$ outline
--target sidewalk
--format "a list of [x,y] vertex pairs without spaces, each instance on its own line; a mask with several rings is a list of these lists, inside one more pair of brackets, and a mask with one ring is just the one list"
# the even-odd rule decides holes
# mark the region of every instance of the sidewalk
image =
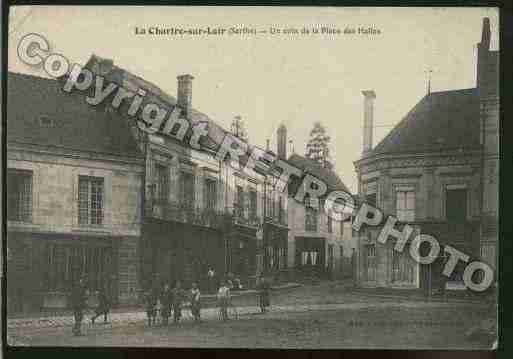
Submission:
[[[358,303],[309,304],[295,305],[272,306],[267,314],[263,314],[261,318],[278,313],[302,312],[345,309],[353,310],[375,308],[436,308],[451,307],[451,303],[424,302],[416,301],[414,302],[402,302],[398,303],[392,302]],[[145,324],[147,319],[145,311],[139,310],[138,311],[119,313],[112,313],[109,317],[109,324],[103,324],[102,317],[98,318],[97,323],[93,327],[90,323],[90,311],[84,316],[83,327],[86,332],[90,330],[140,324]],[[60,317],[36,318],[10,319],[7,322],[7,329],[12,330],[37,329],[67,327],[72,327],[74,320],[72,316],[62,316]],[[239,316],[244,316],[260,314],[260,309],[254,305],[235,308]],[[206,308],[201,310],[202,320],[218,320],[218,308]],[[189,309],[184,309],[182,312],[182,321],[192,321],[193,319]],[[234,310],[230,309],[230,315],[234,315]],[[466,303],[469,305],[475,305],[471,303]]]
[[[18,313],[8,317],[7,321],[9,328],[10,323],[19,323],[18,326],[30,326],[30,324],[22,324],[25,323],[37,322],[43,325],[48,322],[50,326],[61,326],[61,323],[67,322],[67,318],[72,318],[73,316],[71,309],[66,309],[53,313]],[[110,316],[116,316],[125,313],[136,313],[141,312],[145,315],[142,304],[141,306],[126,306],[116,307],[111,309]],[[214,307],[217,305],[217,298],[216,294],[202,294],[202,308],[206,309]],[[236,298],[246,296],[257,296],[257,290],[249,289],[250,290],[231,291],[231,297]],[[297,288],[303,286],[298,283],[285,283],[283,284],[272,287],[272,290],[284,290]],[[88,308],[85,313],[92,313],[94,309]]]

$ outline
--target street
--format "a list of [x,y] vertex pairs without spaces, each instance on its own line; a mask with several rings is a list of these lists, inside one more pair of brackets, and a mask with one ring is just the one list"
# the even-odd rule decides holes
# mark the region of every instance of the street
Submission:
[[96,324],[93,328],[88,321],[83,326],[85,335],[78,337],[71,336],[71,321],[66,325],[46,326],[35,320],[33,325],[17,325],[12,319],[8,323],[8,340],[11,345],[62,346],[156,346],[183,347],[288,348],[460,348],[486,349],[490,345],[486,339],[469,341],[465,333],[482,320],[494,316],[493,309],[483,304],[461,303],[425,302],[411,299],[379,298],[352,293],[350,289],[342,285],[325,282],[315,286],[304,286],[273,293],[270,312],[259,315],[255,297],[243,296],[235,299],[240,319],[224,322],[219,321],[216,308],[206,308],[202,311],[203,323],[194,323],[186,310],[183,322],[176,325],[147,328],[143,311],[112,314],[110,324]]

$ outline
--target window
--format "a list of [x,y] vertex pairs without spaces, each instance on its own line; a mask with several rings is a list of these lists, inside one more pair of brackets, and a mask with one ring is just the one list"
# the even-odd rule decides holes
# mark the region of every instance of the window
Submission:
[[370,244],[365,246],[365,259],[366,279],[369,281],[374,281],[376,278],[376,248],[374,244]]
[[103,190],[104,182],[102,178],[83,176],[79,176],[79,225],[103,225]]
[[31,222],[32,218],[32,171],[13,170],[9,168],[7,180],[8,208],[7,206],[8,219],[14,221]]
[[334,268],[334,245],[330,244],[329,246],[328,244],[328,267],[331,272]]
[[278,204],[279,206],[278,220],[280,223],[284,223],[285,219],[285,213],[283,203],[283,197],[281,196],[280,195]]
[[180,179],[180,195],[182,205],[188,208],[193,208],[195,199],[195,177],[192,173],[186,172],[181,172]]
[[344,221],[340,221],[340,236],[343,237],[344,233]]
[[205,179],[205,208],[210,209],[208,210],[213,210],[216,208],[217,198],[217,184],[215,180],[209,179]]
[[377,206],[377,194],[375,193],[370,193],[372,194],[367,194],[365,197],[365,202],[375,207]]
[[340,272],[343,272],[343,270],[344,264],[343,266],[344,260],[344,247],[342,246],[339,247],[340,257]]
[[399,221],[407,222],[415,220],[415,191],[411,188],[406,188],[404,189],[398,189],[396,192],[396,214]]
[[156,184],[155,197],[158,201],[163,202],[167,202],[169,193],[169,171],[168,167],[158,163],[155,165],[155,169],[156,175],[155,173]]
[[332,220],[331,213],[328,213],[327,218],[327,225],[328,233],[332,233],[333,229],[333,225]]
[[256,218],[257,216],[257,192],[253,190],[249,192],[250,208],[250,217],[252,218]]
[[467,189],[448,189],[446,192],[446,217],[447,221],[452,222],[462,222],[466,220],[467,214]]
[[236,212],[239,216],[243,216],[244,212],[244,194],[243,187],[241,186],[237,186],[236,189]]
[[313,266],[317,264],[318,251],[303,251],[301,254],[301,264],[304,265],[308,266],[312,265]]
[[314,208],[310,207],[306,207],[305,224],[305,230],[308,231],[313,231],[313,232],[317,231],[318,218],[318,214],[316,210]]
[[392,282],[413,283],[415,279],[414,276],[414,263],[409,253],[409,248],[406,246],[401,253],[392,249]]

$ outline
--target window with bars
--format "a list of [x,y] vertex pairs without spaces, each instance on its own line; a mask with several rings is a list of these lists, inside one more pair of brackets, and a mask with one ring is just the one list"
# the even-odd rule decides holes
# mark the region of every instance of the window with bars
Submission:
[[163,164],[157,163],[155,165],[155,199],[160,202],[167,202],[169,194],[169,168]]
[[214,210],[216,208],[217,198],[217,184],[216,180],[210,179],[206,178],[208,179],[205,179],[205,208],[210,210]]
[[188,208],[194,208],[195,192],[195,188],[194,184],[195,182],[195,178],[194,174],[187,172],[181,172],[180,179],[180,193],[181,203]]
[[403,189],[399,188],[396,191],[396,214],[399,221],[407,222],[415,220],[415,191],[411,188],[407,188]]
[[79,225],[102,225],[103,221],[104,207],[103,209],[104,189],[104,182],[103,178],[84,176],[79,176]]
[[28,222],[32,222],[32,178],[33,176],[32,171],[9,169],[7,177],[7,187],[8,205],[7,209],[8,219],[13,221]]

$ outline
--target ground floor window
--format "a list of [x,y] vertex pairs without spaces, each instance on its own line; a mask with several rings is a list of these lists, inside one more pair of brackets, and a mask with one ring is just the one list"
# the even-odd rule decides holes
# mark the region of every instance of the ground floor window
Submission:
[[108,247],[86,246],[72,246],[60,243],[53,243],[48,245],[46,249],[47,257],[46,284],[46,290],[51,291],[65,291],[70,290],[74,282],[78,281],[80,277],[85,277],[89,289],[93,291],[97,290],[109,281],[112,269],[111,265],[113,260],[112,255],[112,248]]
[[302,257],[301,264],[304,266],[308,266],[313,265],[311,266],[317,265],[318,252],[316,251],[303,251],[302,253]]
[[365,265],[366,279],[369,281],[375,281],[376,279],[376,248],[375,244],[368,244],[370,245],[365,245],[364,251],[365,261]]
[[415,272],[415,264],[414,260],[410,256],[408,247],[406,246],[401,253],[400,251],[392,250],[392,282],[399,283],[414,283],[415,281],[414,270]]

